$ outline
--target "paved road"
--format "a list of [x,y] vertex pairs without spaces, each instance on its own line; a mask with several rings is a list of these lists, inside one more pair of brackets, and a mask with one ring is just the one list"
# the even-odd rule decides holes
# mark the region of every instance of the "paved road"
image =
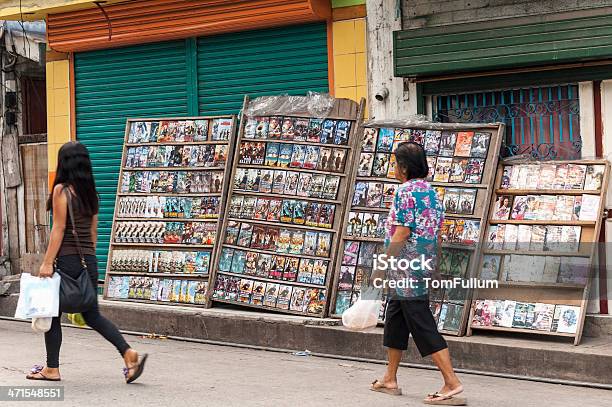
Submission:
[[[420,399],[429,391],[437,390],[439,383],[438,372],[418,369],[400,368],[400,380],[405,394],[400,397],[378,394],[368,390],[368,384],[384,370],[382,365],[312,357],[302,357],[289,354],[129,336],[128,340],[136,349],[150,353],[150,361],[146,373],[136,385],[123,384],[121,373],[122,363],[113,348],[93,331],[70,328],[64,328],[64,341],[62,351],[62,370],[65,399],[61,406],[181,406],[325,406],[422,406]],[[488,407],[573,406],[612,406],[612,391],[548,384],[471,375],[462,375],[470,405]],[[28,324],[0,320],[0,385],[30,385],[23,377],[31,365],[43,361],[44,347],[42,336],[32,332]],[[0,406],[26,406],[35,404],[28,402],[0,402]]]

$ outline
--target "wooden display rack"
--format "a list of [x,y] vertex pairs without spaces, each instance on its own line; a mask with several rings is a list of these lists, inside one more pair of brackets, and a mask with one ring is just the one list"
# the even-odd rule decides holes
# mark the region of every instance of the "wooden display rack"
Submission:
[[[471,335],[476,331],[492,332],[499,331],[574,338],[574,344],[578,345],[581,339],[590,287],[593,276],[593,263],[602,226],[607,188],[609,180],[610,164],[607,160],[574,160],[545,162],[549,164],[561,164],[600,165],[605,166],[601,190],[566,189],[501,189],[503,167],[524,164],[535,164],[530,162],[509,162],[500,163],[495,182],[496,189],[490,203],[489,217],[486,231],[492,225],[510,224],[535,225],[581,226],[580,245],[578,252],[558,251],[493,250],[483,246],[481,259],[478,270],[479,277],[483,267],[484,255],[515,255],[519,254],[537,256],[567,257],[586,258],[590,266],[585,285],[579,283],[502,281],[504,269],[503,261],[499,261],[499,288],[480,288],[475,290],[471,307],[467,335]],[[477,300],[507,300],[530,303],[536,302],[554,305],[564,305],[581,307],[575,333],[557,332],[525,328],[473,325],[476,304]],[[515,196],[524,195],[596,195],[600,197],[597,220],[590,221],[570,220],[498,220],[492,219],[493,210],[497,197],[506,195]]]
[[[234,182],[230,183],[227,194],[228,216],[223,217],[222,232],[219,236],[219,244],[216,248],[215,263],[211,270],[210,287],[207,295],[209,305],[216,303],[225,303],[257,309],[263,309],[281,313],[319,317],[326,317],[333,278],[334,264],[338,248],[340,230],[344,216],[345,200],[349,187],[350,170],[353,166],[355,147],[360,139],[361,122],[364,115],[365,99],[359,103],[346,99],[334,99],[334,106],[324,119],[343,120],[352,122],[347,145],[323,144],[306,141],[301,142],[279,139],[255,139],[245,138],[245,130],[248,120],[244,113],[250,107],[251,99],[245,96],[236,148],[236,155],[229,179],[234,180],[238,169],[274,170],[279,168],[262,165],[240,164],[239,150],[243,142],[253,142],[298,144],[346,149],[345,172],[340,173],[321,170],[294,168],[280,168],[290,171],[305,172],[315,174],[338,175],[340,179],[336,200],[289,195],[240,190],[235,187]],[[324,260],[329,262],[324,285],[318,285],[261,277],[248,274],[240,274],[218,270],[223,247],[274,256],[279,254],[284,256]],[[220,275],[260,282],[324,290],[326,298],[322,312],[315,314],[299,311],[237,301],[224,298],[214,298],[213,293]],[[270,226],[294,230],[328,232],[332,234],[329,257],[298,255],[226,244],[227,227],[230,221],[250,223],[254,225]],[[229,216],[229,206],[234,196],[256,196],[260,198],[294,199],[309,202],[313,201],[335,205],[335,214],[331,229],[275,221],[246,219]],[[285,116],[295,118],[314,118],[310,112],[279,112],[264,113],[260,116]]]
[[[424,124],[405,126],[400,126],[392,122],[377,122],[366,127],[379,128],[394,128],[422,130],[436,130],[457,132],[468,131],[491,133],[490,139],[480,184],[443,182],[430,181],[430,184],[435,187],[456,188],[472,188],[477,190],[477,194],[472,215],[460,214],[445,214],[446,219],[470,219],[480,221],[479,242],[484,238],[485,226],[489,208],[489,202],[493,189],[493,182],[504,131],[504,124]],[[338,292],[340,291],[338,286],[345,243],[350,241],[383,243],[385,238],[359,237],[346,235],[350,211],[376,212],[385,215],[389,213],[389,208],[376,208],[351,206],[355,190],[356,181],[370,182],[399,183],[396,179],[384,177],[366,177],[358,176],[357,168],[355,167],[349,180],[350,186],[348,191],[347,204],[350,208],[346,210],[342,227],[342,234],[337,258],[330,313],[332,317],[340,318],[342,314],[336,313],[336,305]],[[444,248],[471,252],[467,270],[467,276],[474,276],[475,268],[479,261],[478,244],[470,245],[451,243],[442,243]],[[463,306],[458,331],[441,329],[442,333],[462,336],[465,330],[471,295],[471,290],[467,290]],[[363,131],[362,138],[359,142],[358,147],[360,152],[363,138]],[[357,287],[353,287],[354,292]]]
[[[215,260],[215,244],[180,244],[129,242],[115,242],[117,222],[131,221],[138,222],[199,222],[216,223],[216,236],[220,236],[229,182],[229,177],[224,175],[220,192],[169,193],[159,192],[122,192],[122,182],[125,171],[217,171],[227,175],[233,162],[234,146],[234,138],[237,121],[236,115],[181,117],[159,118],[131,118],[127,119],[115,206],[103,295],[105,299],[116,301],[137,302],[170,305],[206,307],[204,302],[198,304],[173,301],[155,301],[148,299],[109,297],[108,292],[110,277],[130,276],[147,277],[165,279],[199,281],[207,283]],[[163,251],[205,251],[210,253],[208,273],[179,273],[112,271],[112,264],[113,254],[116,249],[130,249],[147,249]],[[163,197],[191,197],[196,198],[219,197],[218,217],[207,219],[164,218],[138,218],[118,217],[119,201],[124,197],[147,197],[152,195]],[[220,167],[169,167],[126,167],[127,152],[128,148],[146,146],[203,146],[206,145],[227,145],[226,163]],[[199,141],[129,143],[129,135],[132,123],[141,122],[160,122],[195,121],[204,120],[208,121],[207,140]],[[214,119],[231,120],[231,126],[227,140],[212,140],[213,124]]]

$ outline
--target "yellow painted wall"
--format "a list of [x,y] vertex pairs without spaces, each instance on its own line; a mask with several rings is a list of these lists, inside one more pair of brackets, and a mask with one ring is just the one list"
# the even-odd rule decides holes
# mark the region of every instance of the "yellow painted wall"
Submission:
[[334,21],[332,29],[333,40],[334,92],[336,97],[343,98],[347,98],[358,101],[363,97],[367,99],[367,70],[366,47],[366,18],[359,18],[350,20]]
[[48,165],[49,177],[49,185],[52,185],[52,181],[54,177],[57,164],[57,154],[61,145],[71,140],[70,127],[70,71],[69,60],[59,60],[46,63],[47,114]]

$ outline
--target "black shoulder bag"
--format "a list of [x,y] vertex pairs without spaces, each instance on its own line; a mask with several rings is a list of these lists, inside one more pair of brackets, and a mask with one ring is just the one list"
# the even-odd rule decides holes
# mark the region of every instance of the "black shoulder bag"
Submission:
[[97,295],[90,279],[87,267],[75,226],[71,195],[70,191],[66,191],[68,202],[68,208],[71,221],[72,233],[75,238],[77,248],[81,262],[81,268],[80,273],[76,279],[65,273],[57,267],[55,271],[59,274],[61,278],[59,300],[60,298],[60,311],[64,313],[80,313],[89,310],[95,306],[97,299]]

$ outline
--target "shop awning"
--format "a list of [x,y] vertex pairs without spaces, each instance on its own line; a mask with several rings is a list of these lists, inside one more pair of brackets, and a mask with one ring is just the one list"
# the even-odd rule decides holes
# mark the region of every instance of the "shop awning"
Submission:
[[394,67],[396,76],[419,78],[473,72],[479,72],[533,66],[541,66],[574,63],[612,58],[612,9],[607,8],[591,11],[592,15],[579,18],[567,18],[555,21],[547,21],[547,16],[539,16],[537,22],[525,23],[525,19],[511,19],[479,23],[462,24],[398,31],[394,33]]
[[202,0],[198,1],[184,0],[136,0],[109,5],[104,5],[102,9],[92,8],[76,11],[57,13],[50,13],[47,17],[48,43],[53,50],[64,52],[73,52],[94,50],[193,37],[325,21],[332,15],[329,0]]

